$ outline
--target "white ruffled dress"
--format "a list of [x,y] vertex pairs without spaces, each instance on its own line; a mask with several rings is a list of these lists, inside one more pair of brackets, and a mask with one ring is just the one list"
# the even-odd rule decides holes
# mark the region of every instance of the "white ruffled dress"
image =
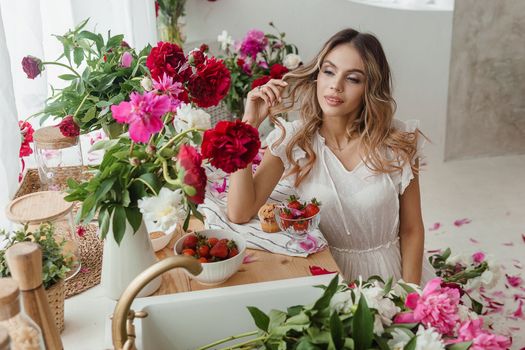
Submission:
[[[326,146],[324,138],[316,131],[313,141],[313,149],[318,157],[310,173],[296,190],[301,199],[308,200],[314,197],[322,202],[320,229],[327,241],[331,252],[340,269],[347,280],[355,280],[360,275],[364,278],[377,275],[387,279],[392,276],[395,280],[402,279],[401,259],[399,237],[399,197],[414,177],[410,165],[406,163],[401,172],[386,174],[375,174],[362,162],[349,172],[330,149]],[[286,145],[301,126],[301,121],[288,122],[281,120],[287,132],[282,143],[274,147],[273,145],[280,137],[281,131],[278,127],[268,135],[266,141],[272,154],[279,157],[283,162],[286,172],[291,165],[286,156]],[[435,276],[434,270],[425,256],[423,260],[422,285]],[[417,121],[402,122],[394,119],[394,127],[406,131],[414,131],[418,125]],[[307,154],[297,146],[292,153],[295,160],[301,164]],[[424,143],[421,139],[417,147],[419,153]],[[285,179],[293,184],[294,179],[291,175]]]

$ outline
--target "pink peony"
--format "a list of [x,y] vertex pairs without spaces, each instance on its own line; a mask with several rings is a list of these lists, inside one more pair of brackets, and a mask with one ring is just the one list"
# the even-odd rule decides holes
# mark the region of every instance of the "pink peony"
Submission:
[[458,329],[458,337],[453,343],[472,341],[472,344],[469,350],[484,350],[488,349],[493,350],[504,350],[510,348],[512,342],[506,337],[499,335],[492,334],[486,330],[482,329],[483,323],[482,317],[477,319],[465,321]]
[[397,315],[394,321],[396,323],[408,323],[419,322],[426,326],[430,326],[434,328],[442,334],[446,335],[451,334],[459,320],[458,310],[458,306],[460,299],[460,294],[457,289],[445,287],[441,287],[441,278],[435,278],[430,281],[426,285],[421,296],[417,293],[409,293],[404,304],[413,311]]
[[185,98],[187,94],[182,85],[182,83],[173,80],[173,78],[164,73],[162,79],[156,80],[153,81],[153,86],[156,91],[169,97],[171,102],[171,106],[170,111],[175,112],[176,110],[187,97]]
[[129,124],[129,131],[131,139],[136,142],[147,143],[151,135],[156,133],[161,130],[163,126],[163,122],[161,118],[164,114],[170,110],[170,97],[163,95],[157,95],[152,92],[148,92],[142,95],[136,92],[130,93],[130,102],[124,101],[117,105],[111,106],[111,111],[115,120],[120,123],[125,123]]
[[255,29],[251,29],[253,30],[248,31],[241,44],[240,49],[241,54],[245,56],[250,56],[255,59],[258,53],[263,51],[266,47],[268,43],[268,39],[265,37],[264,32]]
[[125,68],[129,68],[131,65],[133,60],[133,56],[129,52],[125,51],[121,58],[121,66]]

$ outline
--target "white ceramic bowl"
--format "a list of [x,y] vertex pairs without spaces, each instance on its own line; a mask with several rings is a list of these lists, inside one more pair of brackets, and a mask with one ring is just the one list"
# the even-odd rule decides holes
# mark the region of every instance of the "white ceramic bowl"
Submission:
[[[224,238],[232,240],[236,243],[239,253],[233,257],[222,261],[206,263],[202,263],[203,270],[198,276],[194,276],[185,271],[190,277],[205,285],[216,285],[224,282],[237,272],[242,264],[246,249],[246,241],[242,236],[232,231],[217,229],[208,229],[197,232],[201,235],[208,237],[215,237],[222,240]],[[176,255],[181,255],[183,243],[186,237],[194,233],[188,233],[178,239],[174,246],[174,251]]]
[[154,251],[156,252],[162,249],[168,245],[173,236],[175,231],[171,232],[173,233],[168,234],[164,234],[161,236],[157,238],[151,238],[151,235],[150,238]]

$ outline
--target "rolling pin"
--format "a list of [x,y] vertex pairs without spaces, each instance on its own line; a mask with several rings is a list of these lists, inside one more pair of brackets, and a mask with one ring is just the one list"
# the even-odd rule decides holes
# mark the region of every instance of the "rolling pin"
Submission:
[[52,315],[47,297],[43,286],[42,275],[42,252],[38,244],[31,242],[18,243],[7,249],[5,255],[7,263],[13,279],[17,281],[22,295],[22,302],[26,313],[41,329],[45,344],[47,350],[62,350],[63,347],[60,336]]

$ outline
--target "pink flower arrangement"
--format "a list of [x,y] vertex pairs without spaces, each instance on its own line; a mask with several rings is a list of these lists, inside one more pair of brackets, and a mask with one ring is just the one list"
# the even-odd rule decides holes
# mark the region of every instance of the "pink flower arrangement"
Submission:
[[243,39],[240,46],[240,52],[245,56],[249,56],[255,59],[257,54],[265,50],[268,44],[268,40],[265,35],[265,33],[261,31],[256,29],[251,29],[253,30],[248,31],[246,35]]
[[508,338],[500,335],[493,334],[482,328],[483,324],[483,318],[477,318],[479,319],[469,320],[461,324],[458,330],[458,336],[456,340],[449,342],[452,343],[465,342],[472,341],[472,344],[469,350],[502,350],[509,349],[512,343]]

